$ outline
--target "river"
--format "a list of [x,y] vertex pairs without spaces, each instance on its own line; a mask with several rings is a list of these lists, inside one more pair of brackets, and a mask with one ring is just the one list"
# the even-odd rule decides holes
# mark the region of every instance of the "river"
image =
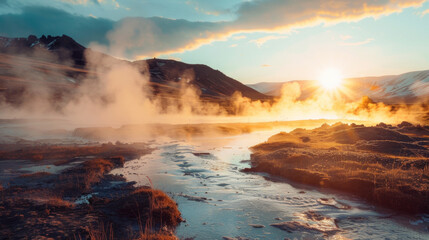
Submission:
[[[351,196],[346,196],[338,192],[306,186],[272,178],[263,174],[254,174],[244,173],[239,170],[249,166],[250,152],[248,148],[267,139],[279,131],[264,131],[230,137],[203,137],[180,141],[160,140],[152,144],[159,149],[151,154],[126,163],[124,168],[114,170],[113,173],[122,174],[130,181],[134,181],[139,185],[151,185],[168,193],[177,202],[183,218],[187,220],[176,229],[176,235],[182,239],[221,239],[225,237],[239,237],[253,239],[428,239],[429,215],[418,215],[408,216],[398,215],[384,209],[377,208]],[[297,223],[289,225],[288,231],[269,225],[282,222]]]

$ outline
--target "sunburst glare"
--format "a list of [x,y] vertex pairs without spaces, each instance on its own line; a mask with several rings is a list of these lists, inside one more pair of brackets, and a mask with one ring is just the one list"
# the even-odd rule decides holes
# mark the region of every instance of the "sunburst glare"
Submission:
[[324,70],[318,80],[321,87],[322,87],[327,90],[333,90],[338,88],[342,83],[343,78],[340,71],[338,69],[334,68],[329,68]]

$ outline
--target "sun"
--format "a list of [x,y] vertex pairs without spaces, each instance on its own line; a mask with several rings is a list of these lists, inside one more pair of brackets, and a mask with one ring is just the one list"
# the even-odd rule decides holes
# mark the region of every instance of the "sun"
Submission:
[[321,87],[322,87],[327,90],[333,90],[337,88],[341,85],[343,78],[340,71],[338,69],[334,68],[329,68],[324,70],[318,80]]

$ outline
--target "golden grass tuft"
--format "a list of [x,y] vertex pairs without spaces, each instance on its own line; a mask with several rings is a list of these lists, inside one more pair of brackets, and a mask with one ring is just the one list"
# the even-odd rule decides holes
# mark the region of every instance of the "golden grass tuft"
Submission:
[[[333,126],[324,126],[311,130],[298,129],[287,134],[281,133],[274,136],[267,142],[259,144],[251,148],[253,152],[251,158],[252,168],[244,170],[265,172],[302,183],[314,185],[321,187],[332,188],[358,195],[374,203],[397,210],[409,212],[429,212],[429,177],[428,173],[429,165],[429,150],[417,144],[425,135],[413,140],[405,129],[401,128],[366,127],[354,125],[337,124]],[[305,143],[291,142],[291,139],[297,139],[302,136],[308,136],[312,140]]]
[[51,173],[47,172],[35,172],[33,173],[29,173],[20,175],[19,177],[24,178],[40,178],[51,175]]

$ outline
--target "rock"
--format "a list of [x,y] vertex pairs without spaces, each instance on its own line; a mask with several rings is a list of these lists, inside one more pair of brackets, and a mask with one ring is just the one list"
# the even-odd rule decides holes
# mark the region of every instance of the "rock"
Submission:
[[263,228],[266,226],[259,224],[250,224],[248,225],[254,228]]

